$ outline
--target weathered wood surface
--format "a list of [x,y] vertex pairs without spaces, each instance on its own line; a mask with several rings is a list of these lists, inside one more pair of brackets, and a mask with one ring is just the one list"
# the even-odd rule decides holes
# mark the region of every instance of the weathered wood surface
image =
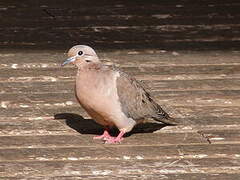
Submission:
[[69,1],[63,0],[53,1],[49,2],[44,0],[33,1],[29,0],[22,1],[14,0],[10,1],[6,0],[1,0],[0,5],[0,34],[1,38],[0,47],[13,47],[44,48],[48,47],[66,49],[77,43],[87,44],[102,48],[147,48],[198,49],[217,49],[221,48],[236,49],[240,46],[240,26],[239,22],[240,14],[239,10],[240,6],[239,0],[227,0],[223,1],[215,0],[208,1],[204,0],[173,0],[124,1],[126,0],[105,1],[87,0],[73,0]]
[[61,51],[31,51],[27,52],[2,50],[0,54],[0,71],[1,77],[0,96],[1,100],[0,129],[0,178],[5,179],[128,179],[235,179],[240,176],[240,138],[239,111],[240,103],[239,99],[240,83],[240,52],[236,51],[186,52],[178,50],[177,55],[171,52],[126,50],[116,51],[99,51],[99,55],[107,63],[113,62],[120,66],[123,70],[135,75],[137,79],[144,81],[159,103],[165,105],[173,116],[182,120],[183,125],[165,127],[161,125],[149,124],[138,126],[133,131],[121,144],[113,145],[106,145],[91,138],[95,135],[101,133],[101,127],[89,119],[88,115],[81,109],[76,101],[73,93],[75,68],[70,66],[62,68],[58,65],[66,58]]
[[[217,0],[207,1],[203,0],[193,1],[188,0],[172,1],[151,0],[147,1],[86,1],[76,0],[68,1],[64,0],[52,1],[15,1],[0,0],[0,47],[5,49],[0,49],[0,179],[57,179],[64,180],[87,179],[211,179],[223,180],[230,179],[234,180],[240,178],[240,53],[239,49],[240,27],[239,21],[240,15],[240,2],[236,0],[221,1]],[[144,81],[154,97],[174,117],[179,119],[183,124],[176,126],[164,126],[160,124],[146,124],[138,126],[125,139],[122,144],[112,145],[105,145],[101,141],[93,140],[93,136],[102,132],[102,127],[93,122],[75,100],[73,88],[76,69],[70,66],[61,69],[60,65],[66,57],[66,49],[77,43],[93,45],[105,63],[109,64],[114,63],[123,70],[133,75],[138,79]],[[187,51],[187,49],[207,50],[209,51]],[[55,48],[50,50],[46,48]]]

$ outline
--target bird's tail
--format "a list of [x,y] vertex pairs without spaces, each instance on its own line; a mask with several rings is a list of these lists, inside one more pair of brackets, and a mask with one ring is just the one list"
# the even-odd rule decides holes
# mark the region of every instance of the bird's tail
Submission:
[[154,120],[165,123],[166,124],[172,125],[176,125],[180,123],[175,119],[169,116],[170,115],[166,113],[160,106],[161,105],[156,104],[157,106],[157,116],[153,117]]

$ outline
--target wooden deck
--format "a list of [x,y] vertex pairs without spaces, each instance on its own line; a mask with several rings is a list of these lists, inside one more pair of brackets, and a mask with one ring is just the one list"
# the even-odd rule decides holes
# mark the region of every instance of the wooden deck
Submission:
[[[73,0],[43,1],[45,0],[33,1],[1,0],[0,5],[0,165],[0,179],[8,180],[25,179],[56,179],[64,180],[87,179],[159,179],[234,180],[240,178],[240,43],[239,0],[219,1],[192,0],[164,1],[155,0],[143,1],[131,1],[117,0],[113,2],[89,0],[85,1]],[[114,63],[122,69],[146,83],[150,91],[172,116],[181,120],[184,124],[177,126],[163,126],[159,124],[147,124],[136,127],[121,144],[107,145],[97,140],[92,140],[93,136],[102,132],[101,127],[93,122],[77,103],[74,96],[74,80],[76,69],[70,66],[61,68],[60,64],[67,58],[64,54],[69,47],[79,43],[93,46],[105,63]]]
[[93,122],[79,106],[75,99],[73,90],[74,86],[74,75],[77,71],[72,67],[60,68],[59,64],[64,60],[63,52],[50,51],[46,53],[42,51],[24,52],[11,52],[7,51],[1,52],[0,75],[0,95],[1,99],[0,132],[0,177],[8,179],[23,178],[29,177],[39,179],[53,178],[58,179],[127,179],[131,178],[150,179],[154,178],[165,179],[236,179],[240,174],[240,136],[239,132],[240,128],[239,121],[240,113],[239,109],[240,103],[240,64],[239,60],[240,52],[233,51],[203,52],[188,52],[178,51],[178,55],[172,52],[161,52],[157,51],[136,51],[100,52],[99,55],[106,61],[110,59],[116,64],[120,64],[123,70],[135,75],[139,79],[144,80],[149,86],[159,103],[167,106],[174,117],[181,119],[185,125],[164,127],[160,125],[148,125],[137,127],[131,135],[124,140],[122,144],[112,145],[107,145],[91,138],[96,134],[101,133],[101,128]]

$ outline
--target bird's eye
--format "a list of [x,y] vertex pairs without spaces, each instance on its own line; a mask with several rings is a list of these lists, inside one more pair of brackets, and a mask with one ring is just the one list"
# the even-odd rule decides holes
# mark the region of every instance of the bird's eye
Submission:
[[78,54],[80,57],[83,53],[83,51],[79,51]]

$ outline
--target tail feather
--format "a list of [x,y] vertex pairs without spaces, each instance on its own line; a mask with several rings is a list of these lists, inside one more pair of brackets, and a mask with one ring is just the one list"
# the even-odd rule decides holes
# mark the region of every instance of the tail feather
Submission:
[[173,118],[168,115],[160,106],[160,105],[157,104],[157,116],[154,116],[153,119],[157,121],[162,122],[166,124],[172,125],[176,125],[180,123],[176,121],[177,120]]
[[154,117],[153,118],[153,119],[159,122],[162,122],[169,125],[177,125],[180,123],[176,121],[177,120],[173,118],[168,115],[166,116],[162,117],[164,116]]

